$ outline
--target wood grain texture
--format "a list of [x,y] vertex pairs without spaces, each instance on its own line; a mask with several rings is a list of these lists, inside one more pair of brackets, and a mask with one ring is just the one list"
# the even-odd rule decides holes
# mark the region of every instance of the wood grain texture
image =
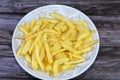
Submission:
[[120,15],[119,13],[120,11],[120,0],[1,0],[0,3],[0,12],[3,13],[26,13],[38,7],[46,5],[55,4],[59,4],[68,5],[72,7],[76,8],[82,11],[87,14],[92,15]]

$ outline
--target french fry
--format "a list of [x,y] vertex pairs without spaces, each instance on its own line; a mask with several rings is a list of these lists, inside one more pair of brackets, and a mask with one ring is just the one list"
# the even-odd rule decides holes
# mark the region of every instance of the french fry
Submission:
[[18,36],[18,38],[23,39],[25,39],[29,37],[35,33],[27,33],[29,34],[25,34],[24,36]]
[[[72,47],[73,45],[72,41],[66,40],[65,39],[64,43],[69,46]],[[62,42],[61,41],[61,43],[62,43]]]
[[36,37],[37,35],[37,33],[34,33],[34,34],[24,39],[27,41]]
[[86,21],[85,20],[81,20],[79,21],[72,21],[74,25],[75,24],[86,28],[88,28],[88,25]]
[[96,31],[97,30],[92,30],[89,36],[93,36],[93,35]]
[[25,34],[28,34],[27,30],[25,30],[25,26],[23,25],[24,26],[19,26],[19,30]]
[[68,53],[70,60],[73,61],[72,53]]
[[43,23],[40,28],[40,30],[42,30],[47,27],[48,27],[48,22],[43,22]]
[[54,41],[58,41],[58,39],[56,38],[48,38],[47,41],[50,42]]
[[42,26],[42,20],[41,20],[37,23],[36,24],[33,28],[31,32],[32,33],[37,32]]
[[50,71],[50,69],[49,64],[48,66],[47,64],[46,71],[48,75]]
[[35,18],[33,20],[32,18],[31,25],[30,29],[33,29],[33,26],[34,28],[37,21]]
[[67,62],[69,60],[65,58],[61,58],[61,59],[56,60],[53,65],[53,71],[54,77],[57,77],[58,75],[58,66],[62,64]]
[[28,54],[26,54],[25,57],[26,61],[30,63],[31,64],[32,63],[31,56]]
[[55,30],[60,34],[61,34],[61,28],[65,25],[63,24],[65,23],[61,22],[59,23],[55,26]]
[[53,33],[57,35],[59,35],[59,33],[54,30],[44,29],[43,32],[49,33]]
[[68,40],[75,41],[76,40],[77,32],[78,31],[74,30],[73,31],[70,35],[70,39]]
[[41,33],[43,32],[39,32],[38,31],[37,36],[34,41],[34,42],[31,46],[29,50],[30,55],[31,54],[33,49],[34,49],[36,43],[38,43],[39,39],[40,37],[41,39]]
[[43,64],[41,60],[39,59],[41,58],[39,54],[39,49],[37,48],[39,48],[38,44],[36,44],[35,49],[36,58],[39,65],[42,71],[44,67],[43,68]]
[[62,67],[62,71],[65,71],[73,69],[75,66],[76,65],[64,64]]
[[32,44],[29,50],[29,54],[32,54],[35,46],[35,44]]
[[[51,51],[52,51],[56,50],[57,46],[55,47],[54,43],[58,42],[58,40],[56,39],[52,40],[54,41],[49,41],[48,39],[48,43],[51,47],[52,45]],[[60,47],[60,46],[59,45],[59,47]]]
[[68,29],[66,25],[65,25],[61,28],[61,32],[64,32]]
[[74,46],[75,49],[79,47],[79,46],[84,42],[80,40],[76,42]]
[[81,28],[79,26],[75,26],[75,29],[79,32],[81,32]]
[[47,55],[46,55],[50,64],[53,63],[53,59],[51,54],[50,51],[49,46],[46,40],[46,36],[47,37],[45,33],[43,36],[44,41],[43,39],[43,41],[45,49]]
[[35,54],[32,54],[32,69],[34,70],[38,69],[39,66],[38,65],[37,59]]
[[23,47],[21,53],[21,55],[26,55],[29,50],[29,49],[31,45],[31,40],[30,40],[27,42],[26,43]]
[[48,75],[51,71],[52,73],[52,65],[50,63],[48,66]]
[[74,30],[75,29],[69,29],[66,34],[67,39],[68,38],[73,34]]
[[55,23],[55,24],[59,22],[60,21],[53,19],[49,18],[45,18],[44,16],[43,20],[44,22],[48,22]]
[[74,53],[72,55],[73,59],[77,60],[76,59],[78,60],[79,59],[82,57],[78,54]]
[[27,31],[28,34],[30,31],[30,25],[31,24],[27,23],[26,22],[25,27]]
[[69,58],[67,57],[65,52],[61,52],[54,56],[55,58],[55,60],[62,58]]
[[49,63],[47,58],[44,58],[43,62],[44,64],[44,71],[46,71],[46,67],[45,69],[46,65],[50,64]]
[[82,40],[88,37],[89,33],[90,32],[86,32],[82,34],[78,37],[77,41],[78,40]]
[[91,41],[85,44],[84,48],[88,47],[95,44],[99,42],[99,40],[95,40]]
[[61,39],[64,40],[71,40],[72,37],[74,33],[74,30],[73,29],[69,29],[69,30],[65,32],[61,35]]
[[53,29],[56,24],[49,24],[48,28],[51,30]]
[[82,56],[79,60],[67,62],[66,64],[77,64],[85,61],[85,58],[83,57]]
[[92,39],[93,41],[92,36],[87,36],[89,37],[84,40],[85,43],[88,42],[92,41]]
[[17,55],[18,56],[20,56],[25,44],[22,44],[18,50]]
[[64,32],[61,36],[61,40],[66,40],[66,38],[69,37],[65,34],[68,32]]
[[64,51],[67,49],[59,49],[61,50],[54,51],[52,54],[53,56],[56,55],[58,55],[56,54]]
[[40,58],[41,63],[44,59],[45,57],[45,51],[43,46],[41,49]]
[[89,35],[84,41],[85,42],[89,42],[93,40],[92,38],[93,34],[97,31],[96,30],[92,30]]
[[88,47],[84,48],[76,52],[76,54],[80,54],[80,55],[84,54],[93,50],[93,48],[91,47]]
[[51,13],[51,16],[59,20],[64,22],[68,25],[70,29],[74,29],[75,26],[69,21],[65,18],[62,16],[55,13]]
[[65,42],[63,42],[62,45],[65,49],[69,51],[74,53],[75,52],[76,52],[73,48],[65,44]]

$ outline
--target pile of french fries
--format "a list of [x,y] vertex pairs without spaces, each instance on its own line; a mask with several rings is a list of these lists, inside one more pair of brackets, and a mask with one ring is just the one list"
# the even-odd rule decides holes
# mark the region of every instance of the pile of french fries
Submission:
[[50,15],[54,18],[45,18],[45,17],[38,19],[40,20],[34,19],[29,23],[25,23],[24,25],[19,26],[19,30],[23,33],[23,36],[18,37],[22,42],[22,43],[19,49],[18,48],[17,56],[23,56],[26,60],[31,66],[33,70],[39,70],[47,73],[50,75],[54,75],[52,76],[57,77],[58,75],[58,73],[74,69],[76,65],[85,61],[87,60],[82,56],[85,54],[93,50],[93,45],[97,43],[98,43],[99,40],[93,40],[93,34],[97,31],[93,30],[90,30],[85,20],[73,21],[69,20],[62,16],[56,13],[50,13]]

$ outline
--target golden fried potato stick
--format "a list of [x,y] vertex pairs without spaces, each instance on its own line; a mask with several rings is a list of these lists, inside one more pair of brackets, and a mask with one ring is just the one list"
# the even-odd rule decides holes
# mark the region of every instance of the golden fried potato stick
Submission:
[[63,27],[62,25],[61,32],[66,32],[64,31],[68,30],[68,28],[65,24]]
[[31,24],[30,28],[32,31],[33,27],[35,27],[35,23],[36,25],[37,21],[34,17],[34,20],[33,18],[31,22],[30,26]]
[[26,43],[23,47],[21,53],[21,55],[26,55],[28,52],[31,45],[31,40],[28,41],[24,43]]
[[71,70],[76,66],[74,65],[69,64],[64,64],[62,67],[62,71],[60,72],[64,71]]
[[65,23],[61,22],[59,23],[55,26],[55,30],[60,34],[61,34],[61,28],[65,25],[63,24]]
[[55,23],[55,24],[59,22],[60,21],[50,18],[44,18],[46,17],[42,18],[44,22],[46,22]]
[[69,59],[69,58],[65,52],[61,52],[56,55],[54,57],[55,60],[54,61],[58,59],[65,58]]
[[71,52],[75,53],[77,51],[75,50],[71,47],[65,44],[67,43],[63,42],[62,45],[65,49]]
[[30,23],[26,23],[25,26],[26,29],[29,34],[30,31]]
[[75,49],[79,47],[83,42],[82,40],[78,40],[75,44],[74,47]]
[[99,40],[92,40],[94,41],[87,42],[84,47],[85,48],[95,44],[99,42]]
[[89,46],[91,47],[87,47],[80,50],[76,52],[76,54],[80,54],[80,55],[84,54],[93,50],[93,47]]
[[42,21],[41,19],[40,21],[36,23],[36,25],[32,28],[31,33],[34,33],[40,30],[41,27],[43,22]]
[[59,49],[61,50],[54,51],[52,54],[53,56],[56,55],[61,52],[65,51],[67,49]]
[[90,32],[86,32],[82,34],[78,37],[77,41],[78,40],[82,40],[88,37],[89,33]]
[[20,56],[25,44],[22,44],[18,50],[17,55],[18,56]]
[[35,53],[37,61],[42,71],[43,70],[44,70],[43,64],[41,60],[40,61],[41,56],[39,54],[39,46],[40,45],[36,44],[35,49]]
[[25,56],[26,61],[30,63],[31,65],[32,61],[31,56],[27,53]]
[[43,23],[40,28],[40,30],[42,30],[49,26],[49,22],[43,22]]
[[57,77],[58,75],[58,67],[62,64],[67,62],[69,60],[66,58],[63,58],[56,60],[53,65],[53,71],[54,77]]
[[43,32],[49,33],[53,33],[57,35],[59,35],[59,33],[54,30],[46,29],[44,29]]
[[44,47],[41,48],[40,57],[40,61],[43,61],[45,57],[45,52]]
[[70,29],[74,29],[75,27],[71,22],[62,16],[55,13],[50,13],[51,16],[63,22],[65,22],[65,24],[67,24]]
[[33,33],[33,35],[29,36],[26,38],[24,39],[27,41],[36,37],[38,33]]
[[77,64],[85,61],[85,58],[84,57],[80,57],[80,59],[75,61],[70,61],[65,64]]
[[68,54],[71,61],[73,61],[72,53],[70,51]]
[[27,30],[25,30],[25,26],[23,25],[24,26],[19,26],[19,30],[25,34],[28,34]]
[[47,39],[46,40],[47,36],[44,32],[43,39],[43,43],[45,48],[46,54],[46,55],[50,64],[53,63],[53,59],[51,54],[50,51],[49,44],[48,46]]
[[41,31],[42,32],[38,32],[33,44],[31,46],[29,50],[30,55],[31,54],[35,46],[35,43],[36,45],[39,41],[39,39],[40,39],[43,32]]
[[53,23],[49,24],[48,28],[51,30],[56,26],[56,23]]
[[36,56],[35,52],[35,50],[33,55],[32,53],[32,68],[33,70],[37,70],[39,68]]
[[60,45],[56,45],[50,48],[51,52],[57,51],[57,50],[61,49],[62,46]]
[[81,20],[77,21],[72,21],[74,25],[75,24],[79,26],[81,26],[85,28],[88,28],[88,25],[86,21],[84,20]]

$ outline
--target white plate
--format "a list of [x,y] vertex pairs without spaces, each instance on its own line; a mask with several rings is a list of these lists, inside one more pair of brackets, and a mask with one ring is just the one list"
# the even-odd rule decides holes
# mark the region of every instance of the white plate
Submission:
[[[21,41],[15,38],[17,36],[19,36],[24,35],[19,31],[18,26],[23,24],[27,22],[29,22],[34,18],[39,19],[41,17],[50,17],[49,14],[51,12],[55,12],[60,14],[72,20],[79,20],[81,19],[87,21],[88,24],[90,29],[92,30],[96,30],[97,32],[94,34],[93,39],[99,39],[98,31],[97,30],[94,24],[93,23],[85,14],[78,10],[74,8],[68,6],[62,5],[49,5],[41,7],[40,7],[30,12],[22,18],[18,24],[17,25],[14,31],[14,33],[12,39],[12,47],[14,55],[19,65],[27,72],[33,76],[40,79],[49,80],[56,80],[54,77],[50,76],[49,77],[46,73],[38,71],[33,71],[27,63],[23,57],[18,57],[16,56],[19,45],[20,47]],[[87,60],[87,61],[76,66],[77,67],[73,70],[68,71],[66,72],[60,73],[58,78],[57,79],[58,80],[64,80],[73,78],[81,74],[87,70],[93,63],[98,53],[99,48],[99,44],[101,43],[96,43],[98,44],[94,45],[94,50],[88,54],[86,55],[85,56]]]

